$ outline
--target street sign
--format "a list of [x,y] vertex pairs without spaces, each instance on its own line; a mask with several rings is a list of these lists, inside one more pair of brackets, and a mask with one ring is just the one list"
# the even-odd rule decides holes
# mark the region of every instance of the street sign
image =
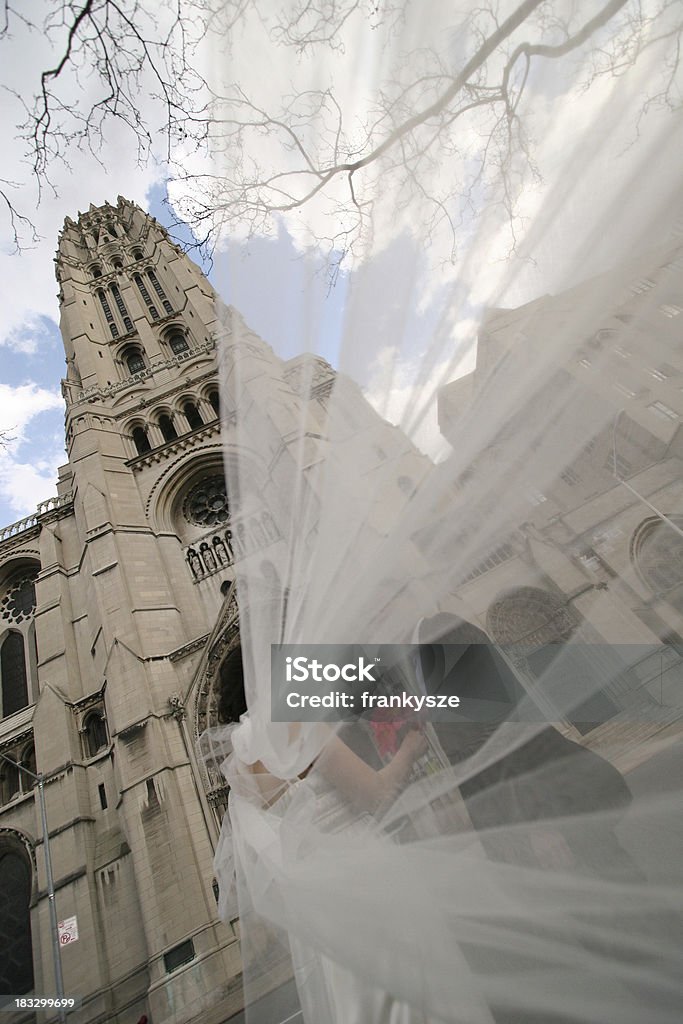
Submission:
[[59,946],[65,946],[79,940],[77,917],[73,916],[58,922]]

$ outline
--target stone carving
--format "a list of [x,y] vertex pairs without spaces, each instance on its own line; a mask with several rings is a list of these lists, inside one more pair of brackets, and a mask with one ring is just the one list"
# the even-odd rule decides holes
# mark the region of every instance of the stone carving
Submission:
[[186,719],[186,711],[182,699],[177,695],[175,694],[170,696],[168,702],[171,709],[171,715],[176,721],[181,722]]
[[253,552],[261,550],[280,539],[279,531],[269,511],[262,511],[251,514],[236,522],[229,522],[226,527],[195,542],[186,548],[185,555],[188,566],[194,579],[198,581],[230,566]]
[[183,503],[183,514],[188,522],[202,526],[214,526],[228,521],[229,513],[228,501],[225,481],[222,475],[214,475],[203,480],[194,486],[187,495]]

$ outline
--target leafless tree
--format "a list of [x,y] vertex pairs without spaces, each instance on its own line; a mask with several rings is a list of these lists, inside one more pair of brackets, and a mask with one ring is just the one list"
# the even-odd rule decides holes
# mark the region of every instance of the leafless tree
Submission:
[[[402,29],[416,0],[293,0],[285,10],[270,14],[253,0],[176,0],[166,7],[153,0],[64,0],[55,4],[42,26],[32,25],[58,43],[56,63],[38,74],[19,129],[39,187],[50,186],[51,168],[78,148],[99,155],[113,121],[130,131],[140,161],[148,159],[160,136],[170,176],[184,186],[180,211],[208,247],[223,229],[257,232],[269,228],[273,219],[323,202],[334,226],[325,240],[336,265],[359,245],[384,183],[391,182],[392,196],[399,209],[418,196],[429,213],[424,222],[425,235],[446,229],[454,246],[471,204],[496,179],[501,203],[512,224],[521,181],[534,171],[534,148],[524,118],[534,76],[553,61],[558,69],[580,61],[585,89],[605,76],[621,76],[657,44],[670,43],[660,66],[660,77],[642,103],[643,113],[654,103],[674,106],[679,100],[679,52],[683,12],[678,0],[620,0],[559,4],[551,0],[525,0],[517,4],[483,0],[458,19],[456,44],[409,49]],[[285,47],[294,59],[343,52],[351,40],[378,29],[394,34],[401,53],[397,72],[379,85],[362,118],[349,117],[332,84],[304,90],[263,103],[240,80],[219,84],[197,70],[202,47],[230,47],[249,18],[259,17],[275,54]],[[5,0],[1,40],[10,41],[14,23],[30,26],[23,8]],[[10,182],[2,193],[18,236],[24,224]],[[444,186],[433,171],[451,159],[459,175]],[[469,150],[463,140],[473,131],[482,142]],[[189,157],[195,154],[207,159],[203,169]],[[263,137],[268,138],[268,159],[263,158]]]

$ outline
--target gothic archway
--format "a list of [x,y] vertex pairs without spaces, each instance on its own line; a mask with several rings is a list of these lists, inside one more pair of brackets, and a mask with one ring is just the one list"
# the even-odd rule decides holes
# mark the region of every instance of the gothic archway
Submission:
[[198,668],[191,691],[190,712],[196,749],[201,749],[202,758],[198,764],[201,783],[214,813],[218,827],[227,808],[228,787],[219,769],[226,752],[217,739],[199,743],[200,736],[219,725],[218,714],[221,680],[221,668],[228,655],[240,647],[238,608],[233,585],[227,596],[212,636],[208,641],[204,656]]

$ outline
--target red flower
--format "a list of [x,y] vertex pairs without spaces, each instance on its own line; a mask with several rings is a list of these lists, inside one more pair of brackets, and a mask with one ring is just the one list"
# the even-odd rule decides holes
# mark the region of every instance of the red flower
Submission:
[[406,715],[402,710],[390,709],[377,710],[373,718],[369,722],[379,754],[384,759],[394,756],[398,750],[403,736],[404,726],[413,719],[411,715]]

